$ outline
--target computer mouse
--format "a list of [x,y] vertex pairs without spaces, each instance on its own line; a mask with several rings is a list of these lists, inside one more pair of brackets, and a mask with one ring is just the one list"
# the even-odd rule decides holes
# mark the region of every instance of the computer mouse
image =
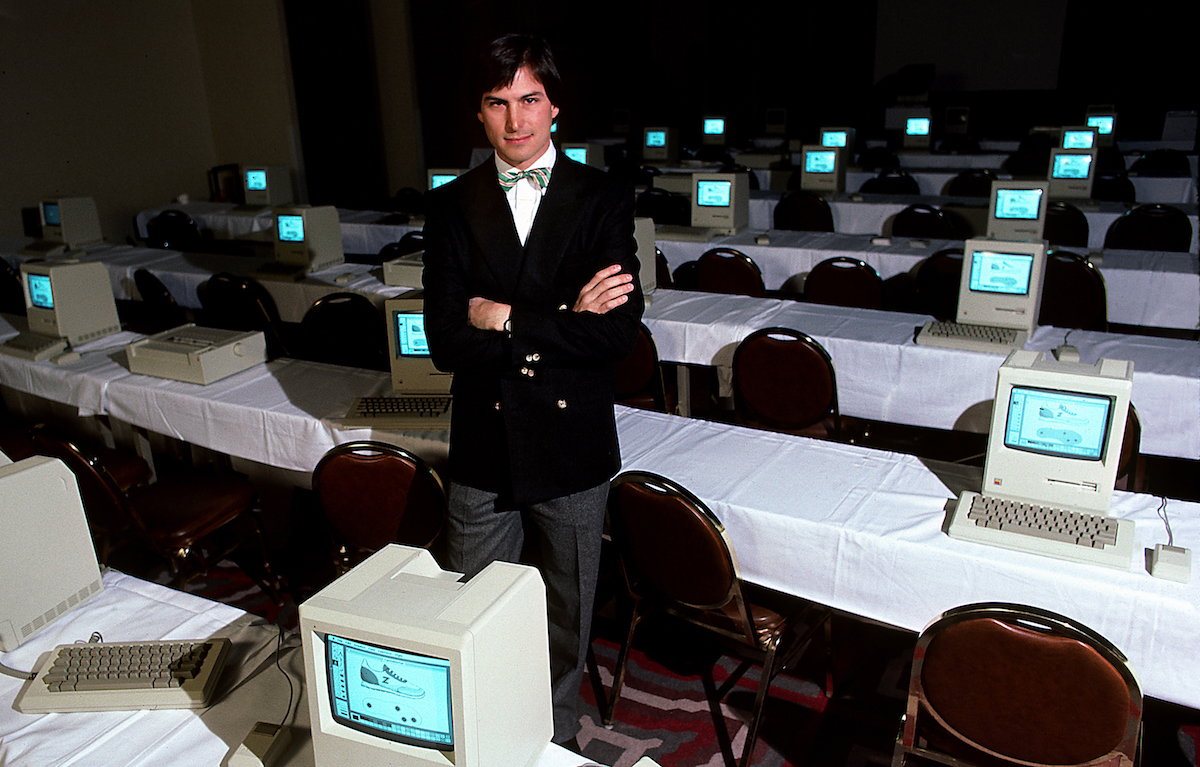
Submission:
[[1067,362],[1080,362],[1080,355],[1078,350],[1075,346],[1063,344],[1057,347],[1052,352],[1057,360]]
[[347,284],[351,279],[353,275],[349,273],[344,273],[334,278],[334,281],[336,284],[343,285]]
[[770,239],[769,235],[764,233],[765,234],[760,234],[755,237],[756,244],[761,245],[770,245]]

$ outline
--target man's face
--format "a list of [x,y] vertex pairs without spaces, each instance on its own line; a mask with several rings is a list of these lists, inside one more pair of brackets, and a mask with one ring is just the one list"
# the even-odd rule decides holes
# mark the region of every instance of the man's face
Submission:
[[501,159],[518,169],[525,170],[547,150],[550,144],[552,123],[559,110],[549,100],[540,81],[536,78],[528,67],[521,67],[509,85],[483,95],[478,116],[484,127],[489,141]]

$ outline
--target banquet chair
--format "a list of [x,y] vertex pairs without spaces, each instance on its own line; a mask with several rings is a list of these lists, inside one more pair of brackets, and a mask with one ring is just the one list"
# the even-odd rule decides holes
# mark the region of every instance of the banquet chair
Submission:
[[380,311],[364,294],[339,292],[322,296],[307,310],[300,323],[301,356],[309,360],[350,367],[384,371],[390,370],[386,328]]
[[873,267],[858,259],[844,256],[837,256],[822,261],[814,266],[805,280],[805,299],[811,303],[871,309],[883,309],[883,281]]
[[1101,635],[1070,619],[1039,608],[1003,603],[981,603],[951,609],[929,624],[918,638],[911,671],[906,712],[895,746],[893,766],[931,761],[949,765],[989,765],[1129,767],[1138,763],[1141,737],[1142,693],[1124,655]]
[[810,191],[798,190],[786,193],[776,205],[773,212],[773,228],[779,230],[825,232],[834,232],[834,225],[830,206],[820,195]]
[[760,269],[751,258],[737,250],[725,247],[718,247],[705,252],[697,261],[697,289],[705,292],[742,295],[761,297],[765,295],[765,287]]
[[690,225],[691,219],[691,204],[689,198],[685,195],[676,193],[657,187],[648,187],[637,196],[635,216],[640,217],[649,217],[657,224],[662,225]]
[[1106,233],[1104,245],[1105,249],[1131,249],[1178,252],[1188,252],[1191,244],[1192,226],[1187,214],[1173,206],[1162,204],[1145,204],[1134,207],[1112,223]]
[[989,169],[968,169],[959,173],[948,181],[943,191],[945,196],[959,197],[986,198],[990,197],[992,183],[998,179],[995,172]]
[[196,250],[203,246],[205,239],[195,221],[186,212],[175,209],[166,209],[157,214],[146,223],[146,245],[153,248],[176,250]]
[[937,320],[954,320],[957,315],[957,305],[964,259],[963,248],[951,248],[936,252],[921,262],[916,271],[916,312],[932,315]]
[[1135,203],[1136,199],[1136,188],[1124,172],[1114,173],[1098,173],[1093,183],[1091,199],[1099,201]]
[[1047,207],[1043,237],[1053,246],[1088,248],[1089,227],[1086,215],[1078,208],[1071,204],[1063,201],[1051,201]]
[[859,167],[866,171],[879,171],[899,167],[899,159],[895,152],[884,146],[867,147],[859,156],[858,161]]
[[1045,179],[1050,160],[1050,156],[1057,138],[1046,132],[1039,131],[1030,133],[1021,139],[1016,151],[1002,162],[1001,169],[1011,174],[1013,178]]
[[1065,251],[1047,253],[1044,283],[1039,311],[1038,324],[1064,328],[1107,331],[1107,297],[1104,279],[1099,270],[1083,256]]
[[618,404],[668,413],[663,379],[659,358],[652,334],[644,324],[640,324],[634,350],[627,358],[615,364],[616,382],[615,400]]
[[188,311],[178,303],[160,279],[147,269],[141,268],[134,271],[134,282],[141,300],[140,302],[147,327],[147,333],[151,334],[171,329],[191,321]]
[[891,231],[892,236],[903,237],[946,239],[964,239],[963,234],[955,219],[948,212],[926,204],[915,204],[906,207],[896,214],[892,222]]
[[395,445],[375,441],[361,440],[338,445],[326,452],[313,470],[312,484],[325,518],[335,533],[331,555],[339,574],[346,572],[368,555],[392,542],[424,548],[431,547],[445,524],[447,509],[446,493],[439,475],[419,457]]
[[244,192],[240,168],[237,163],[214,166],[207,171],[207,176],[209,191],[209,200],[213,202],[235,203],[240,204],[244,202]]
[[4,259],[0,257],[0,312],[16,315],[26,315],[26,310],[24,291],[19,272]]
[[917,180],[904,170],[892,167],[882,169],[876,176],[866,180],[860,188],[860,192],[866,194],[919,195],[920,189]]
[[673,288],[673,276],[668,263],[664,255],[661,250],[655,247],[656,287],[669,288]]
[[1170,148],[1152,149],[1134,162],[1129,170],[1136,175],[1150,177],[1176,177],[1185,178],[1193,175],[1187,155],[1181,150]]
[[839,411],[835,370],[828,352],[807,334],[789,328],[773,327],[756,331],[739,343],[732,359],[732,383],[736,419],[741,425],[823,439],[853,442],[861,426],[853,419],[843,419]]
[[75,474],[89,526],[99,540],[98,557],[104,563],[118,544],[128,542],[139,543],[168,562],[172,576],[170,584],[177,587],[240,550],[248,542],[260,560],[261,573],[251,574],[276,600],[280,599],[281,585],[273,573],[257,512],[257,494],[252,484],[240,474],[203,468],[180,472],[154,482],[122,489],[106,461],[75,443],[40,429],[32,433],[40,454],[58,458]]
[[242,277],[226,272],[216,274],[198,287],[198,293],[204,312],[205,324],[222,329],[264,332],[269,357],[290,356],[288,345],[285,341],[283,325],[274,301],[262,284],[250,277]]
[[620,568],[631,604],[629,625],[620,650],[603,719],[605,725],[612,725],[624,682],[626,664],[637,627],[644,617],[659,610],[702,629],[743,660],[735,671],[717,690],[710,671],[704,683],[718,728],[724,726],[719,703],[755,663],[762,667],[740,763],[747,767],[753,754],[766,698],[775,677],[809,648],[820,629],[825,629],[825,694],[832,696],[832,665],[829,660],[831,611],[825,607],[792,599],[785,610],[768,608],[741,578],[736,555],[721,523],[701,500],[668,478],[645,472],[626,472],[613,480],[609,503],[610,530],[619,555]]

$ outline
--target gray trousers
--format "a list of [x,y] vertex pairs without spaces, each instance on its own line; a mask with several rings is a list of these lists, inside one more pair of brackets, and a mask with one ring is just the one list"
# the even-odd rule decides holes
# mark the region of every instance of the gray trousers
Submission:
[[579,731],[582,702],[579,692],[585,670],[599,563],[602,531],[609,484],[605,484],[567,496],[514,509],[498,506],[496,494],[452,483],[449,489],[449,514],[446,533],[448,568],[472,576],[495,560],[518,562],[524,545],[525,520],[539,533],[538,548],[541,572],[547,591],[550,662],[555,742],[569,741]]

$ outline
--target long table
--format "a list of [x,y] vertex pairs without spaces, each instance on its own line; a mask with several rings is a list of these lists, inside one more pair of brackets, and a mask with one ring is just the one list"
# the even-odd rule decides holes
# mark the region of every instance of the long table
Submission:
[[[274,659],[278,637],[277,629],[238,609],[110,570],[103,575],[104,590],[76,610],[65,614],[18,649],[5,655],[4,664],[23,670],[35,668],[39,655],[60,644],[84,641],[94,632],[100,632],[105,641],[139,641],[227,636],[234,643],[216,693],[217,703],[205,709],[28,715],[14,711],[11,705],[23,683],[9,676],[0,676],[0,759],[6,765],[87,765],[91,767],[161,767],[165,765],[219,765],[258,721],[283,722],[291,703],[292,740],[275,763],[289,767],[312,767],[314,759],[301,653],[293,636],[275,666]],[[593,763],[550,743],[538,763],[538,767],[585,767]]]
[[[660,360],[718,367],[727,382],[734,349],[751,331],[779,325],[809,333],[829,351],[836,370],[840,408],[845,413],[874,420],[949,429],[994,397],[1000,355],[919,345],[913,342],[914,330],[928,320],[928,316],[818,305],[792,301],[657,289],[643,318],[653,334]],[[1067,341],[1078,348],[1084,363],[1107,357],[1134,361],[1133,400],[1142,422],[1142,452],[1193,459],[1200,457],[1200,342],[1039,327],[1025,348],[1045,352]]]
[[[1200,577],[1185,586],[1151,578],[1137,562],[1127,574],[949,540],[939,533],[945,502],[956,495],[913,457],[617,407],[617,416],[625,468],[652,470],[675,478],[712,505],[732,535],[744,573],[752,581],[915,631],[948,606],[984,599],[1009,599],[1068,613],[1108,636],[1131,657],[1147,694],[1200,708],[1200,689],[1194,686]],[[448,434],[341,430],[333,424],[353,396],[387,386],[384,374],[290,360],[272,362],[205,387],[130,375],[108,381],[104,395],[108,415],[223,452],[281,468],[309,471],[327,448],[341,441],[371,436],[402,444],[425,456],[443,450]],[[1113,513],[1137,520],[1138,546],[1165,542],[1165,532],[1154,513],[1159,498],[1115,492]],[[1177,543],[1196,549],[1200,532],[1200,504],[1169,501]],[[0,382],[11,385],[2,368]]]
[[[1186,585],[1154,578],[1147,573],[1140,551],[1168,539],[1153,496],[1114,492],[1111,514],[1136,521],[1136,560],[1128,572],[1068,562],[948,538],[942,531],[946,503],[978,478],[948,476],[950,486],[914,457],[642,411],[617,410],[624,470],[647,470],[670,477],[703,499],[721,520],[734,545],[743,576],[752,582],[916,632],[950,607],[981,601],[1005,601],[1032,605],[1071,616],[1107,637],[1128,656],[1145,694],[1196,708],[1200,703],[1200,658],[1195,651],[1200,629],[1200,575]],[[1172,501],[1167,504],[1176,543],[1196,550],[1200,539],[1200,504]]]
[[[758,243],[759,232],[745,232],[704,242],[689,242],[660,239],[655,243],[673,270],[683,263],[695,260],[708,250],[717,247],[733,248],[747,255],[760,267],[767,289],[777,289],[790,279],[807,273],[818,263],[832,257],[850,257],[865,261],[885,279],[910,272],[924,259],[941,250],[963,247],[963,241],[893,237],[887,238],[837,233],[798,232],[774,230],[766,233],[768,243]],[[1182,329],[1200,328],[1200,256],[1194,254],[1125,250],[1109,250],[1089,256],[1105,278],[1109,321],[1125,324]]]

